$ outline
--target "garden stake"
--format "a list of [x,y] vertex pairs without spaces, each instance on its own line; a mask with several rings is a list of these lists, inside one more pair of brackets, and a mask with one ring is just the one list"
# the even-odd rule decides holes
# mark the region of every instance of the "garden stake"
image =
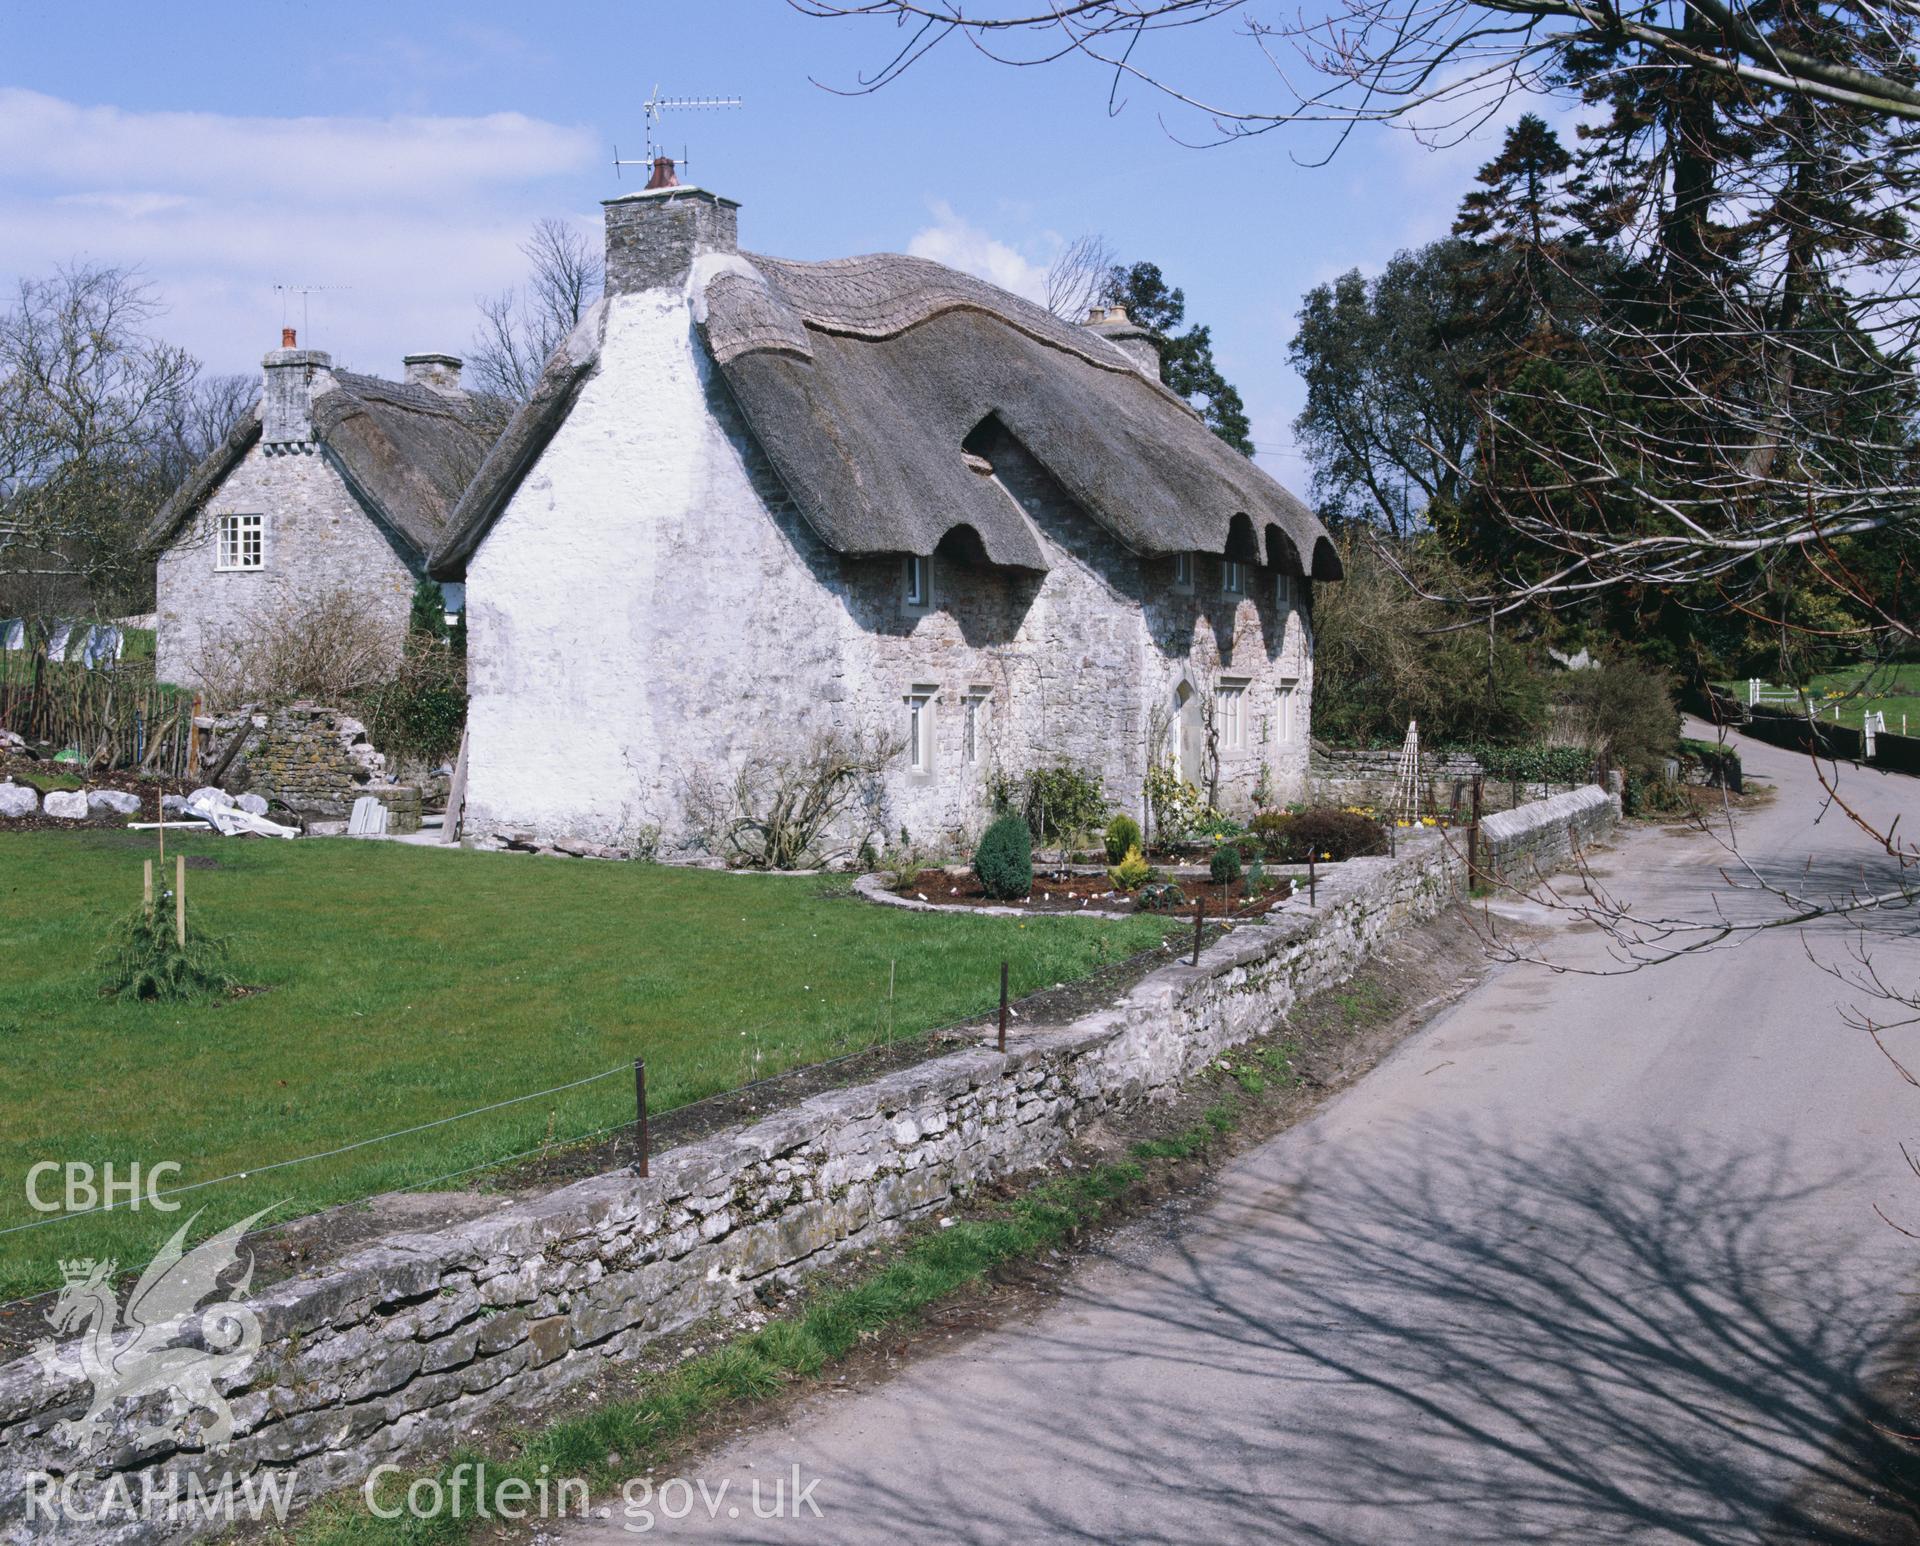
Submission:
[[1198,966],[1202,940],[1202,930],[1204,915],[1204,893],[1196,897],[1196,906],[1194,924],[1194,939],[1191,965]]
[[184,950],[186,943],[186,909],[184,893],[185,879],[185,854],[176,854],[176,935],[178,946]]
[[644,1058],[635,1057],[634,1064],[635,1092],[637,1119],[636,1126],[639,1151],[638,1173],[644,1179],[649,1176],[649,1142],[646,1091],[646,1078]]
[[144,860],[143,906],[148,914],[152,913],[154,901],[154,869],[152,859]]
[[1006,1051],[1009,1007],[1009,983],[1008,963],[1003,959],[1000,974],[1000,992],[998,1034],[998,1050],[1003,1053]]
[[1310,907],[1317,907],[1317,863],[1315,858],[1310,852],[1309,859],[1309,897]]

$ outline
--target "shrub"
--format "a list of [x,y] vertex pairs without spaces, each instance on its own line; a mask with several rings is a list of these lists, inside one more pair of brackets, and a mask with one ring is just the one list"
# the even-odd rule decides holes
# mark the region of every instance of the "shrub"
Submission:
[[1071,838],[1100,828],[1108,806],[1099,776],[1062,763],[1050,768],[1033,771],[1019,778],[998,780],[991,791],[996,814],[1016,814],[1023,819],[1034,842],[1042,844]]
[[1020,816],[1009,814],[996,819],[987,829],[974,853],[973,871],[988,896],[1000,900],[1015,900],[1029,895],[1032,884],[1032,839],[1026,823]]
[[[1457,619],[1437,596],[1471,594],[1484,582],[1465,572],[1432,536],[1395,545],[1390,564],[1369,541],[1350,540],[1342,551],[1346,579],[1340,584],[1316,588],[1314,615],[1314,734],[1338,744],[1398,745],[1410,720],[1418,720],[1423,745],[1519,739],[1538,734],[1546,717],[1547,679],[1532,669],[1525,650],[1501,633],[1489,644],[1485,628],[1445,631]],[[1401,568],[1417,582],[1421,594],[1409,589]]]
[[422,637],[435,642],[445,642],[449,639],[444,592],[439,583],[431,579],[423,578],[417,581],[411,601],[407,632],[409,638]]
[[393,675],[399,660],[401,639],[374,596],[363,587],[345,584],[308,590],[281,587],[263,595],[251,610],[203,641],[189,664],[212,706],[229,709],[242,703],[310,698],[335,705],[373,690]]
[[1655,774],[1674,753],[1679,738],[1680,720],[1668,678],[1631,662],[1608,662],[1596,669],[1569,673],[1560,691],[1592,756],[1597,754],[1627,772],[1647,776]]
[[1221,835],[1240,831],[1239,824],[1206,803],[1197,788],[1190,782],[1182,780],[1170,765],[1162,764],[1149,770],[1146,788],[1157,840],[1168,846],[1183,846],[1211,840],[1217,842]]
[[1386,852],[1388,843],[1384,829],[1371,818],[1351,811],[1322,807],[1291,814],[1266,812],[1255,818],[1255,828],[1261,835],[1267,859],[1279,862],[1300,863],[1312,858],[1338,860]]
[[1255,855],[1245,869],[1244,882],[1245,893],[1250,897],[1259,897],[1267,888],[1270,883],[1262,859]]
[[1284,840],[1282,835],[1290,828],[1291,817],[1286,812],[1264,809],[1257,812],[1248,824],[1248,836],[1257,841],[1262,852],[1269,858],[1277,857],[1279,848]]
[[1223,887],[1228,886],[1240,878],[1242,871],[1240,851],[1235,844],[1228,842],[1219,844],[1214,850],[1209,865],[1210,876],[1214,883]]
[[750,754],[730,781],[700,771],[683,777],[683,796],[691,824],[701,841],[739,867],[766,870],[798,869],[829,864],[855,851],[852,835],[837,836],[843,819],[859,806],[870,806],[883,769],[904,749],[904,740],[888,735],[852,735],[825,730],[799,747]]
[[1109,879],[1117,889],[1131,892],[1140,888],[1153,878],[1153,871],[1137,842],[1129,847],[1118,863],[1108,870]]
[[1184,907],[1186,900],[1185,894],[1178,885],[1171,883],[1158,883],[1143,887],[1136,899],[1136,906],[1142,911],[1171,911]]
[[149,907],[140,904],[117,924],[96,961],[102,995],[130,1001],[186,1002],[228,996],[239,985],[230,968],[228,943],[222,938],[201,934],[190,926],[185,946],[178,944],[174,897],[166,891]]
[[1105,850],[1110,864],[1121,864],[1130,851],[1141,850],[1143,839],[1139,824],[1123,812],[1114,816],[1108,823],[1105,834]]
[[1593,769],[1593,754],[1581,746],[1555,745],[1536,740],[1512,745],[1478,748],[1475,754],[1488,776],[1500,782],[1581,784],[1590,780]]
[[360,701],[370,740],[394,762],[417,760],[430,766],[450,758],[457,750],[467,708],[465,659],[444,645],[417,634],[410,636],[408,645],[392,678]]

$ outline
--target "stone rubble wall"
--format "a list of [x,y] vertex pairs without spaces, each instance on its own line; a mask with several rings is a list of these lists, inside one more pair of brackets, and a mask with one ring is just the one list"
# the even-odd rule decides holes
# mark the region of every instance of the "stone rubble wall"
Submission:
[[385,757],[370,744],[363,723],[342,711],[314,703],[300,702],[267,710],[249,708],[199,719],[201,769],[209,768],[248,719],[256,728],[223,781],[231,792],[253,792],[306,818],[345,819],[357,797],[371,794],[389,807],[391,833],[420,829],[421,792],[417,786],[388,784]]
[[[1464,882],[1464,849],[1452,833],[1408,840],[1396,857],[1349,860],[1321,879],[1317,908],[1297,898],[1268,925],[1242,927],[1205,949],[1197,967],[1179,959],[1150,973],[1116,1002],[1065,1027],[1023,1035],[1003,1055],[983,1045],[837,1092],[658,1156],[646,1181],[626,1170],[594,1177],[450,1228],[395,1237],[266,1289],[250,1301],[262,1321],[261,1353],[231,1390],[234,1442],[219,1456],[142,1445],[133,1435],[163,1413],[157,1400],[115,1408],[102,1474],[87,1470],[54,1426],[85,1408],[86,1380],[50,1378],[31,1357],[0,1369],[0,1541],[144,1542],[164,1537],[146,1525],[26,1523],[23,1496],[31,1474],[81,1470],[80,1496],[93,1497],[115,1477],[137,1489],[292,1469],[303,1500],[359,1481],[381,1462],[422,1462],[451,1448],[484,1413],[530,1411],[664,1336],[714,1313],[748,1307],[759,1283],[791,1281],[848,1250],[875,1244],[974,1185],[1048,1163],[1084,1124],[1168,1094],[1222,1051],[1274,1027],[1299,999],[1343,978],[1400,930],[1442,911]],[[1548,854],[1553,826],[1598,837],[1613,812],[1563,805],[1501,841],[1501,853]]]
[[[1368,806],[1383,810],[1392,807],[1399,791],[1400,748],[1334,748],[1315,743],[1312,747],[1307,773],[1308,799],[1314,804]],[[1429,811],[1457,811],[1463,821],[1471,815],[1473,777],[1485,773],[1481,763],[1469,752],[1432,752],[1422,749],[1420,766],[1422,799]],[[1519,783],[1485,774],[1482,788],[1482,813],[1503,811],[1552,796],[1555,788],[1542,783]]]
[[[1311,748],[1307,776],[1308,800],[1314,804],[1371,806],[1385,810],[1393,804],[1398,789],[1401,753],[1399,748],[1329,748],[1316,743]],[[1422,754],[1421,765],[1423,799],[1429,808],[1448,809],[1457,798],[1462,810],[1471,808],[1471,778],[1483,770],[1477,760],[1467,753]]]
[[1569,862],[1577,851],[1606,838],[1621,819],[1620,797],[1593,784],[1481,819],[1481,868],[1503,883],[1524,888],[1537,875],[1547,874]]

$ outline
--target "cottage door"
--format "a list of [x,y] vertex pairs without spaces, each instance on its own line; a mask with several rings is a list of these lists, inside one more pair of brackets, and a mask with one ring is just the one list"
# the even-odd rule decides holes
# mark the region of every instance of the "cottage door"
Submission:
[[1202,777],[1204,762],[1204,737],[1199,699],[1191,686],[1183,681],[1175,691],[1178,774],[1182,780],[1198,785]]

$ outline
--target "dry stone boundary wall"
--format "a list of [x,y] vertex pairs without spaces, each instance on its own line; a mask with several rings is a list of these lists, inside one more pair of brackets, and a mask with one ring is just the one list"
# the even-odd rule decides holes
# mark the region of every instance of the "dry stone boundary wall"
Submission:
[[[76,1526],[25,1520],[26,1487],[35,1473],[77,1473],[76,1496],[96,1499],[108,1486],[159,1491],[293,1470],[302,1500],[359,1481],[381,1462],[422,1462],[453,1447],[465,1427],[489,1412],[528,1412],[663,1335],[749,1302],[763,1280],[792,1280],[843,1252],[884,1238],[973,1185],[1049,1162],[1087,1121],[1133,1109],[1171,1090],[1224,1050],[1273,1028],[1299,999],[1347,976],[1397,931],[1440,912],[1458,892],[1465,872],[1459,833],[1405,841],[1396,857],[1349,860],[1320,882],[1317,908],[1297,898],[1269,925],[1241,928],[1206,949],[1196,967],[1181,961],[1154,970],[1114,1005],[1063,1028],[1023,1036],[1003,1055],[983,1045],[860,1086],[816,1096],[789,1110],[657,1157],[648,1180],[625,1171],[595,1177],[436,1232],[395,1236],[337,1263],[269,1287],[250,1301],[262,1319],[261,1353],[230,1391],[235,1436],[220,1455],[141,1444],[133,1435],[164,1412],[159,1397],[111,1412],[111,1439],[95,1472],[55,1427],[86,1409],[87,1382],[51,1380],[31,1357],[0,1369],[0,1541],[136,1542],[178,1538],[174,1531],[102,1520]],[[1499,857],[1542,858],[1610,831],[1618,807],[1597,790],[1598,801],[1560,797],[1494,840]]]

